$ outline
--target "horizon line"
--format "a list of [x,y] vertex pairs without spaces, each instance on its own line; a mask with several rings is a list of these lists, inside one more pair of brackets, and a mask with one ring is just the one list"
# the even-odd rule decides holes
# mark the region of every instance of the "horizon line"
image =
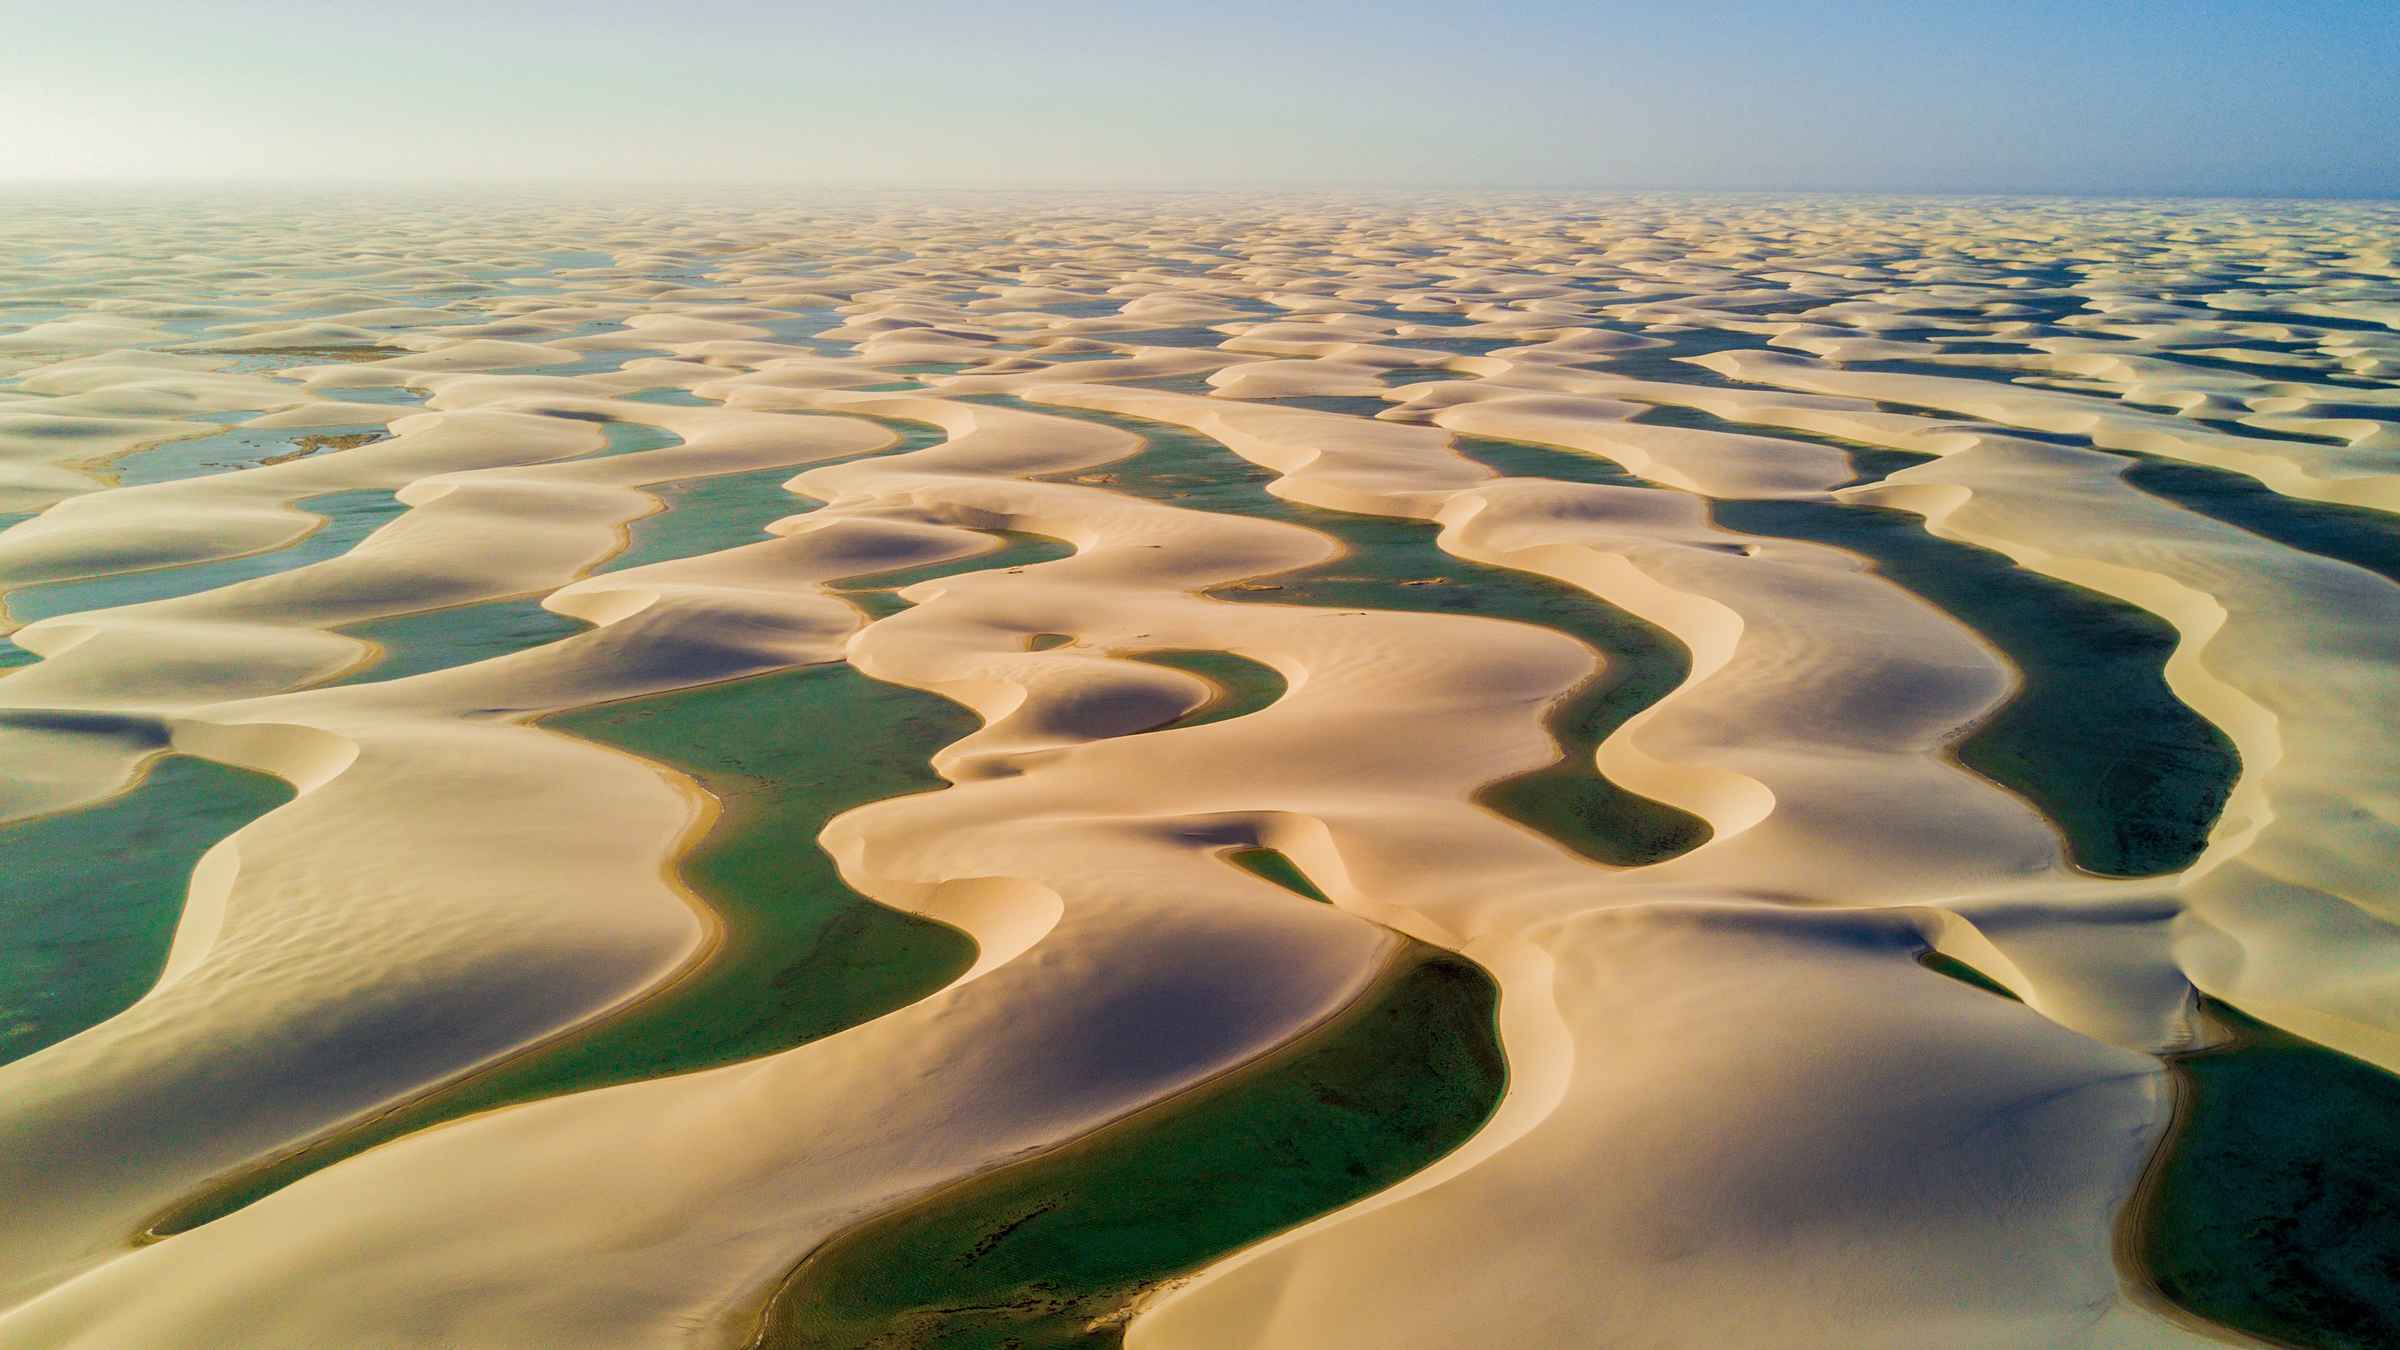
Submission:
[[570,188],[609,191],[796,191],[990,194],[1095,194],[1140,195],[1264,194],[1383,195],[1417,193],[1464,196],[1518,194],[1746,196],[2108,200],[2400,202],[2400,188],[2359,190],[2287,187],[2165,187],[2145,189],[2023,186],[1959,187],[1776,185],[1509,183],[1488,184],[1314,181],[1201,181],[1168,183],[1055,180],[1017,183],[945,180],[890,181],[849,179],[580,177],[576,176],[335,178],[246,175],[182,175],[0,176],[0,191],[31,188],[262,188],[320,190],[468,190],[493,191]]

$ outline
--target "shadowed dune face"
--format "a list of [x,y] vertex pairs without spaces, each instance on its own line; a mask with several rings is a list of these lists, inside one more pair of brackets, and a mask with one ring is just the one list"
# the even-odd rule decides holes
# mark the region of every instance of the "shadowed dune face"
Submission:
[[2384,1142],[2400,1049],[2400,212],[2386,205],[1877,199],[763,195],[715,200],[12,201],[0,222],[0,1022],[0,1344],[407,1344],[1326,1345],[2383,1343],[2400,1323],[2400,1172]]

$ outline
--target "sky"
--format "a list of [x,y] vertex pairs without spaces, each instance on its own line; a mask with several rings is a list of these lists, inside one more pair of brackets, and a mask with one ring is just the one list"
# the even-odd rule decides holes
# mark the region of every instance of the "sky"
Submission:
[[354,184],[428,181],[1000,186],[1558,188],[2400,196],[2400,0],[1816,0],[1318,3],[897,0],[829,6],[759,0],[433,0],[368,6],[352,0],[0,0],[0,180],[224,180]]

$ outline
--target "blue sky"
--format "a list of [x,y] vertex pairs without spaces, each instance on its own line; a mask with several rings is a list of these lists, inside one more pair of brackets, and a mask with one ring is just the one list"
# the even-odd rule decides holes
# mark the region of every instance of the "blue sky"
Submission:
[[1574,187],[2400,195],[2400,0],[2088,0],[2084,3],[1622,3],[1128,4],[891,0],[870,6],[453,0],[367,7],[344,0],[224,0],[204,6],[0,0],[0,178],[471,179],[1003,185]]

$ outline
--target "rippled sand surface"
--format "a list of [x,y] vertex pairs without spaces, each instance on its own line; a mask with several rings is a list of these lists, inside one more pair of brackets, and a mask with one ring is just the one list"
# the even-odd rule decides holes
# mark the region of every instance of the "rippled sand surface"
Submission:
[[2378,1344],[2400,1335],[2399,1166],[2372,1130],[2400,1064],[2400,209],[2385,205],[1843,198],[1041,196],[17,198],[0,220],[0,1058],[0,1344],[38,1346],[427,1344],[1365,1346]]

